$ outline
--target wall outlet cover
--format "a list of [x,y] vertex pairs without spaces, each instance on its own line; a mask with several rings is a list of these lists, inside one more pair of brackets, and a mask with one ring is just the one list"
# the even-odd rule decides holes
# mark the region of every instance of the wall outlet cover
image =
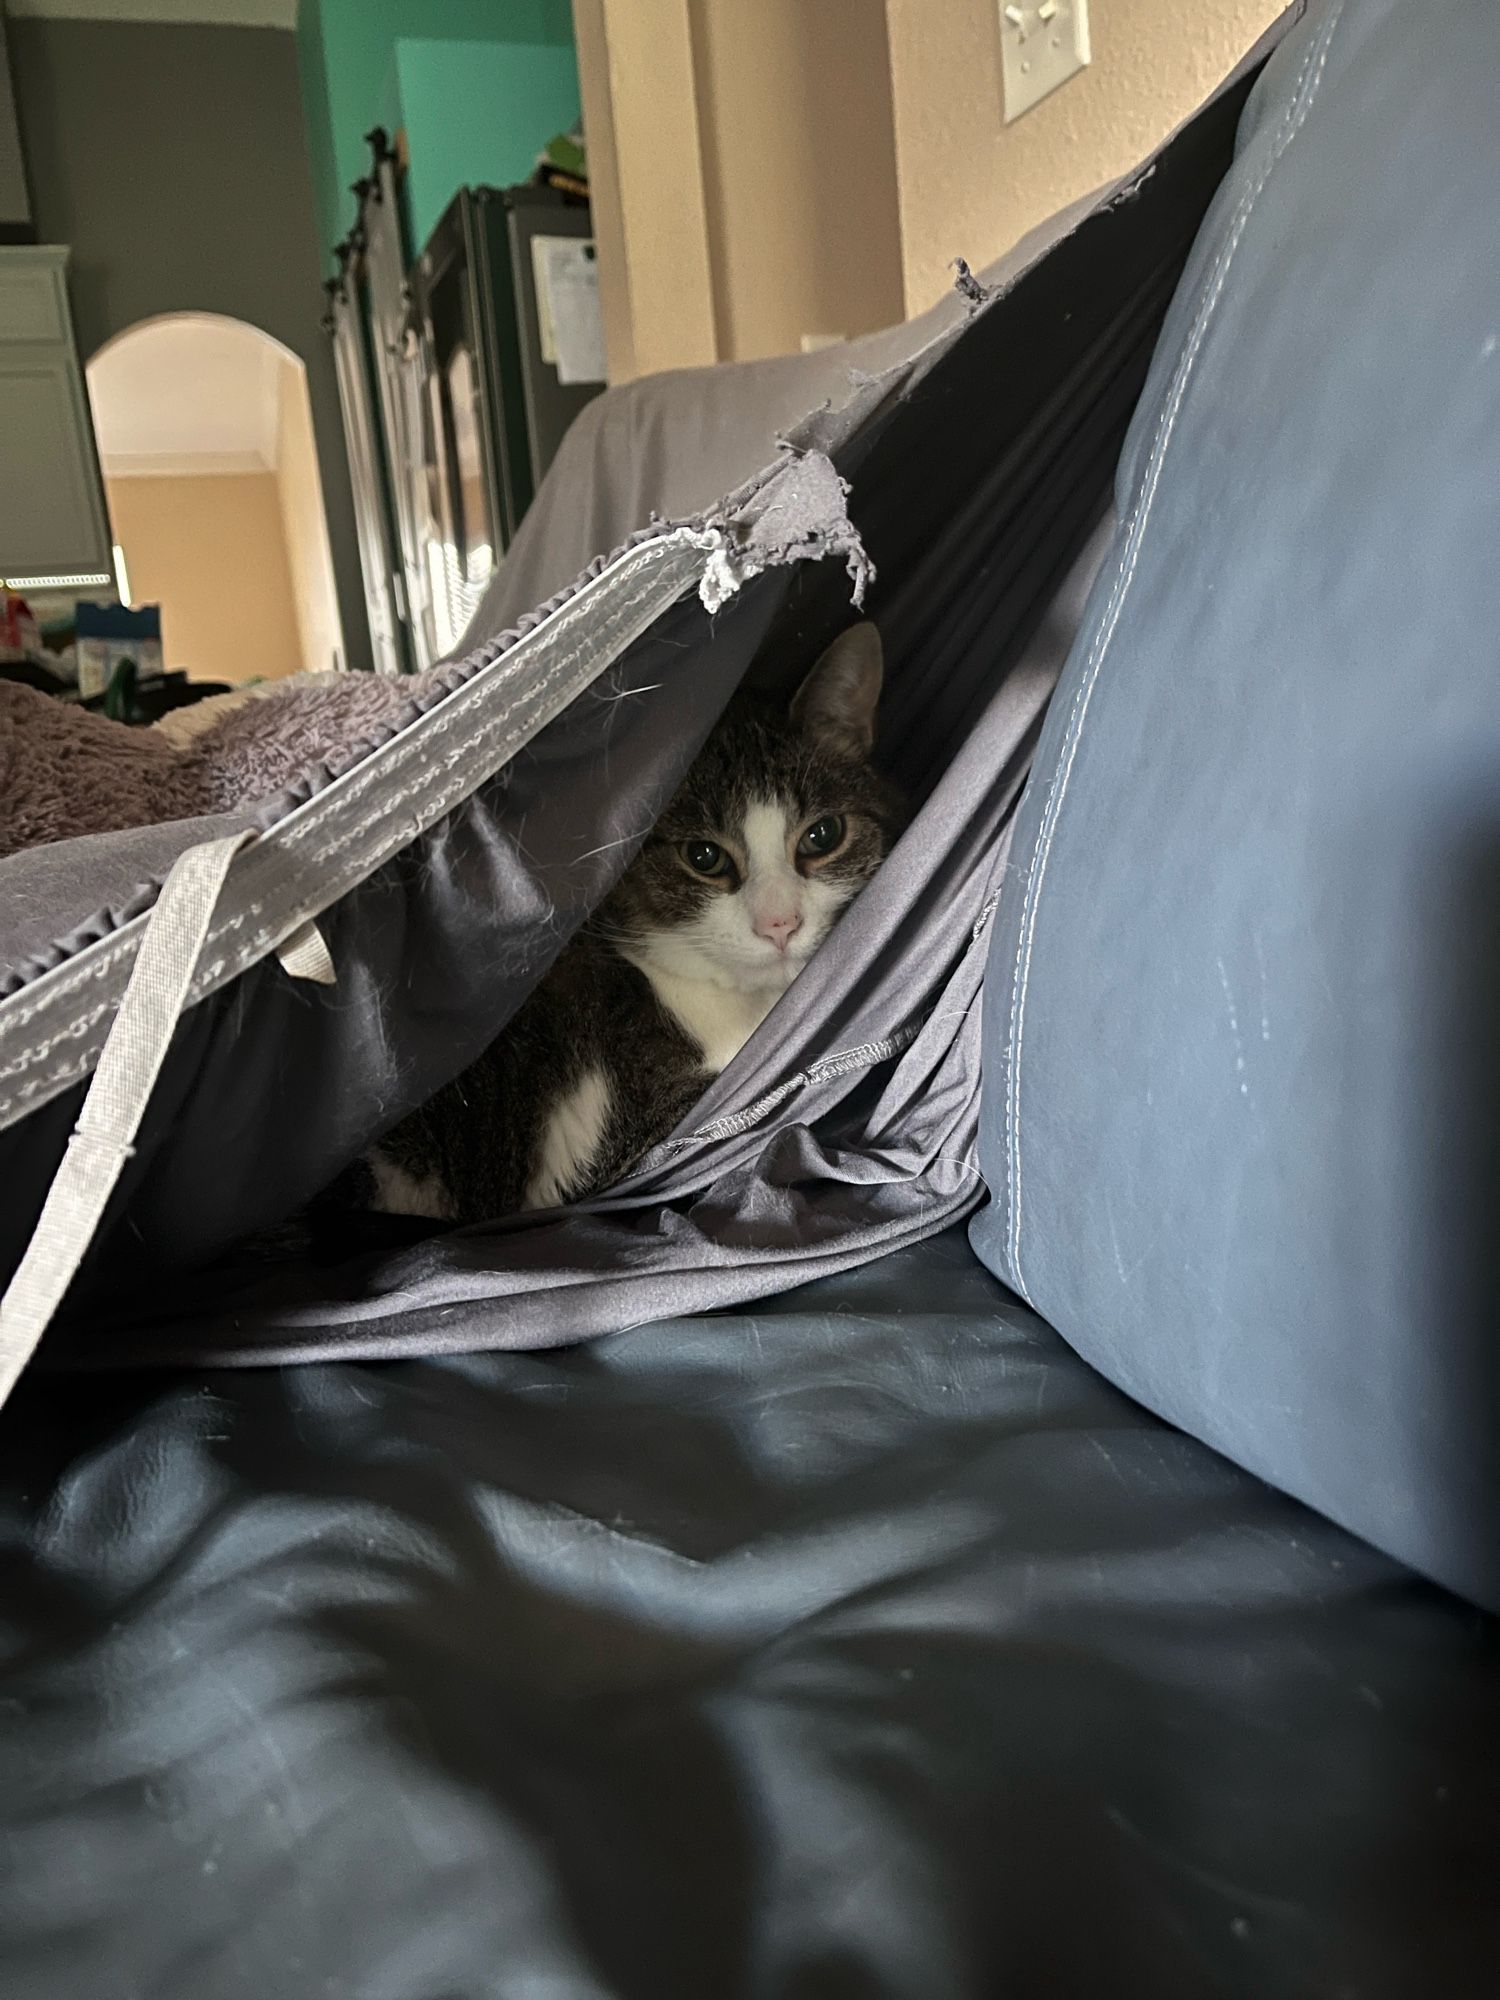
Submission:
[[997,0],[1002,50],[1004,123],[1012,123],[1086,67],[1091,60],[1087,0]]

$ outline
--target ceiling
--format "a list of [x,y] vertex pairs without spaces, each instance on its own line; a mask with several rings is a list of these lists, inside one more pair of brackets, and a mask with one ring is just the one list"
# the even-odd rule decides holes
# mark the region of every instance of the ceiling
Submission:
[[6,0],[5,10],[11,17],[21,17],[171,24],[204,23],[231,26],[251,26],[289,29],[296,26],[298,0]]
[[271,338],[240,322],[208,315],[177,315],[134,327],[99,351],[86,370],[103,471],[110,476],[274,471],[284,375],[299,368]]

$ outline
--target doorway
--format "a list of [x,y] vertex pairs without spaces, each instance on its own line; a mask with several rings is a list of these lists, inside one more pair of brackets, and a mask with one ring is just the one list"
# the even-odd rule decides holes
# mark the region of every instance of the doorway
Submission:
[[121,593],[129,604],[160,606],[164,665],[198,679],[239,683],[344,665],[344,654],[304,362],[279,342],[247,322],[210,313],[176,313],[138,322],[105,343],[85,370],[114,535]]

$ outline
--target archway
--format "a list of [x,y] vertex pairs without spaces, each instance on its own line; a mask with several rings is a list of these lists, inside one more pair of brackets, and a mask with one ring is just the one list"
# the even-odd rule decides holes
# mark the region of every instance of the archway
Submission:
[[160,604],[165,664],[200,679],[239,681],[343,665],[344,652],[304,365],[287,347],[246,321],[187,311],[140,321],[110,339],[88,363],[86,374],[124,592],[134,604]]

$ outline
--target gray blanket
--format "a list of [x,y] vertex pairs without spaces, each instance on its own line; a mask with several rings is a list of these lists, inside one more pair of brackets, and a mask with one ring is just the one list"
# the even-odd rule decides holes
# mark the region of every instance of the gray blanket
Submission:
[[127,727],[20,685],[0,682],[0,859],[45,844],[215,814],[274,795],[319,765],[342,766],[370,750],[444,683],[439,670],[393,682],[369,675],[318,676],[270,684],[252,698],[224,698],[205,704],[204,724],[183,741],[173,731]]

